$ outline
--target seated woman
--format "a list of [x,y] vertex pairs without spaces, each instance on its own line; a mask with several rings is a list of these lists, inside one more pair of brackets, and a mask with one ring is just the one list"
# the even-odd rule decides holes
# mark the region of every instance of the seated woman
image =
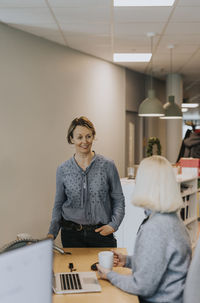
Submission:
[[159,156],[153,156],[143,160],[140,165],[137,173],[136,182],[133,199],[133,204],[145,208],[149,215],[139,229],[137,235],[134,252],[134,256],[127,256],[114,252],[114,266],[124,266],[132,269],[132,275],[123,275],[106,269],[98,265],[99,274],[101,278],[109,280],[112,284],[126,292],[137,295],[141,303],[153,302],[154,303],[183,303],[183,291],[187,273],[191,258],[191,245],[189,236],[182,221],[179,216],[178,211],[182,205],[182,199],[180,193],[171,164],[163,157]]

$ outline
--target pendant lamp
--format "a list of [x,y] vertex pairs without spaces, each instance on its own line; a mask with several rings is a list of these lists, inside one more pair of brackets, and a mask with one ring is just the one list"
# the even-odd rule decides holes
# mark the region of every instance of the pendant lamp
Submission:
[[182,119],[182,112],[179,106],[175,103],[174,98],[174,96],[172,95],[168,97],[168,102],[164,104],[163,109],[164,107],[165,112],[165,116],[163,117],[159,117],[162,119]]
[[155,91],[154,91],[152,83],[153,79],[153,37],[156,35],[153,33],[148,33],[147,36],[151,38],[151,55],[152,53],[151,62],[151,67],[150,84],[150,88],[148,91],[148,97],[143,101],[142,102],[139,107],[138,114],[141,117],[159,117],[164,116],[164,110],[162,104],[155,96]]
[[[175,97],[172,95],[171,94],[168,98],[168,102],[164,104],[163,109],[164,107],[165,115],[164,117],[159,117],[162,119],[182,119],[182,113],[181,109],[175,102]],[[171,91],[172,89],[172,50],[174,46],[173,45],[169,45],[168,47],[170,50],[170,65],[171,83]]]

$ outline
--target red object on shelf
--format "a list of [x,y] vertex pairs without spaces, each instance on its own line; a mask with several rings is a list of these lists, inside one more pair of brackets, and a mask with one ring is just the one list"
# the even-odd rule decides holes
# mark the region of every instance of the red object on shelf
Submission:
[[181,158],[179,162],[182,167],[200,167],[200,158]]
[[183,167],[198,168],[198,176],[200,176],[200,158],[181,158],[179,162],[180,166]]

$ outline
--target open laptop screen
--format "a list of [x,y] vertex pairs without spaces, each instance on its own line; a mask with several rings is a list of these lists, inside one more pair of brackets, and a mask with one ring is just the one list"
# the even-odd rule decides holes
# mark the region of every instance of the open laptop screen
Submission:
[[10,251],[0,254],[0,303],[50,303],[52,302],[52,240],[45,240],[29,245]]

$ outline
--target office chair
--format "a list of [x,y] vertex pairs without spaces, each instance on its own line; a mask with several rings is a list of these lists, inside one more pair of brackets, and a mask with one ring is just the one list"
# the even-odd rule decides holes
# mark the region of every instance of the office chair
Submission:
[[185,285],[184,294],[184,298],[183,303],[199,303],[200,301],[200,286],[199,282],[200,274],[200,237],[197,244],[194,253],[188,272]]

